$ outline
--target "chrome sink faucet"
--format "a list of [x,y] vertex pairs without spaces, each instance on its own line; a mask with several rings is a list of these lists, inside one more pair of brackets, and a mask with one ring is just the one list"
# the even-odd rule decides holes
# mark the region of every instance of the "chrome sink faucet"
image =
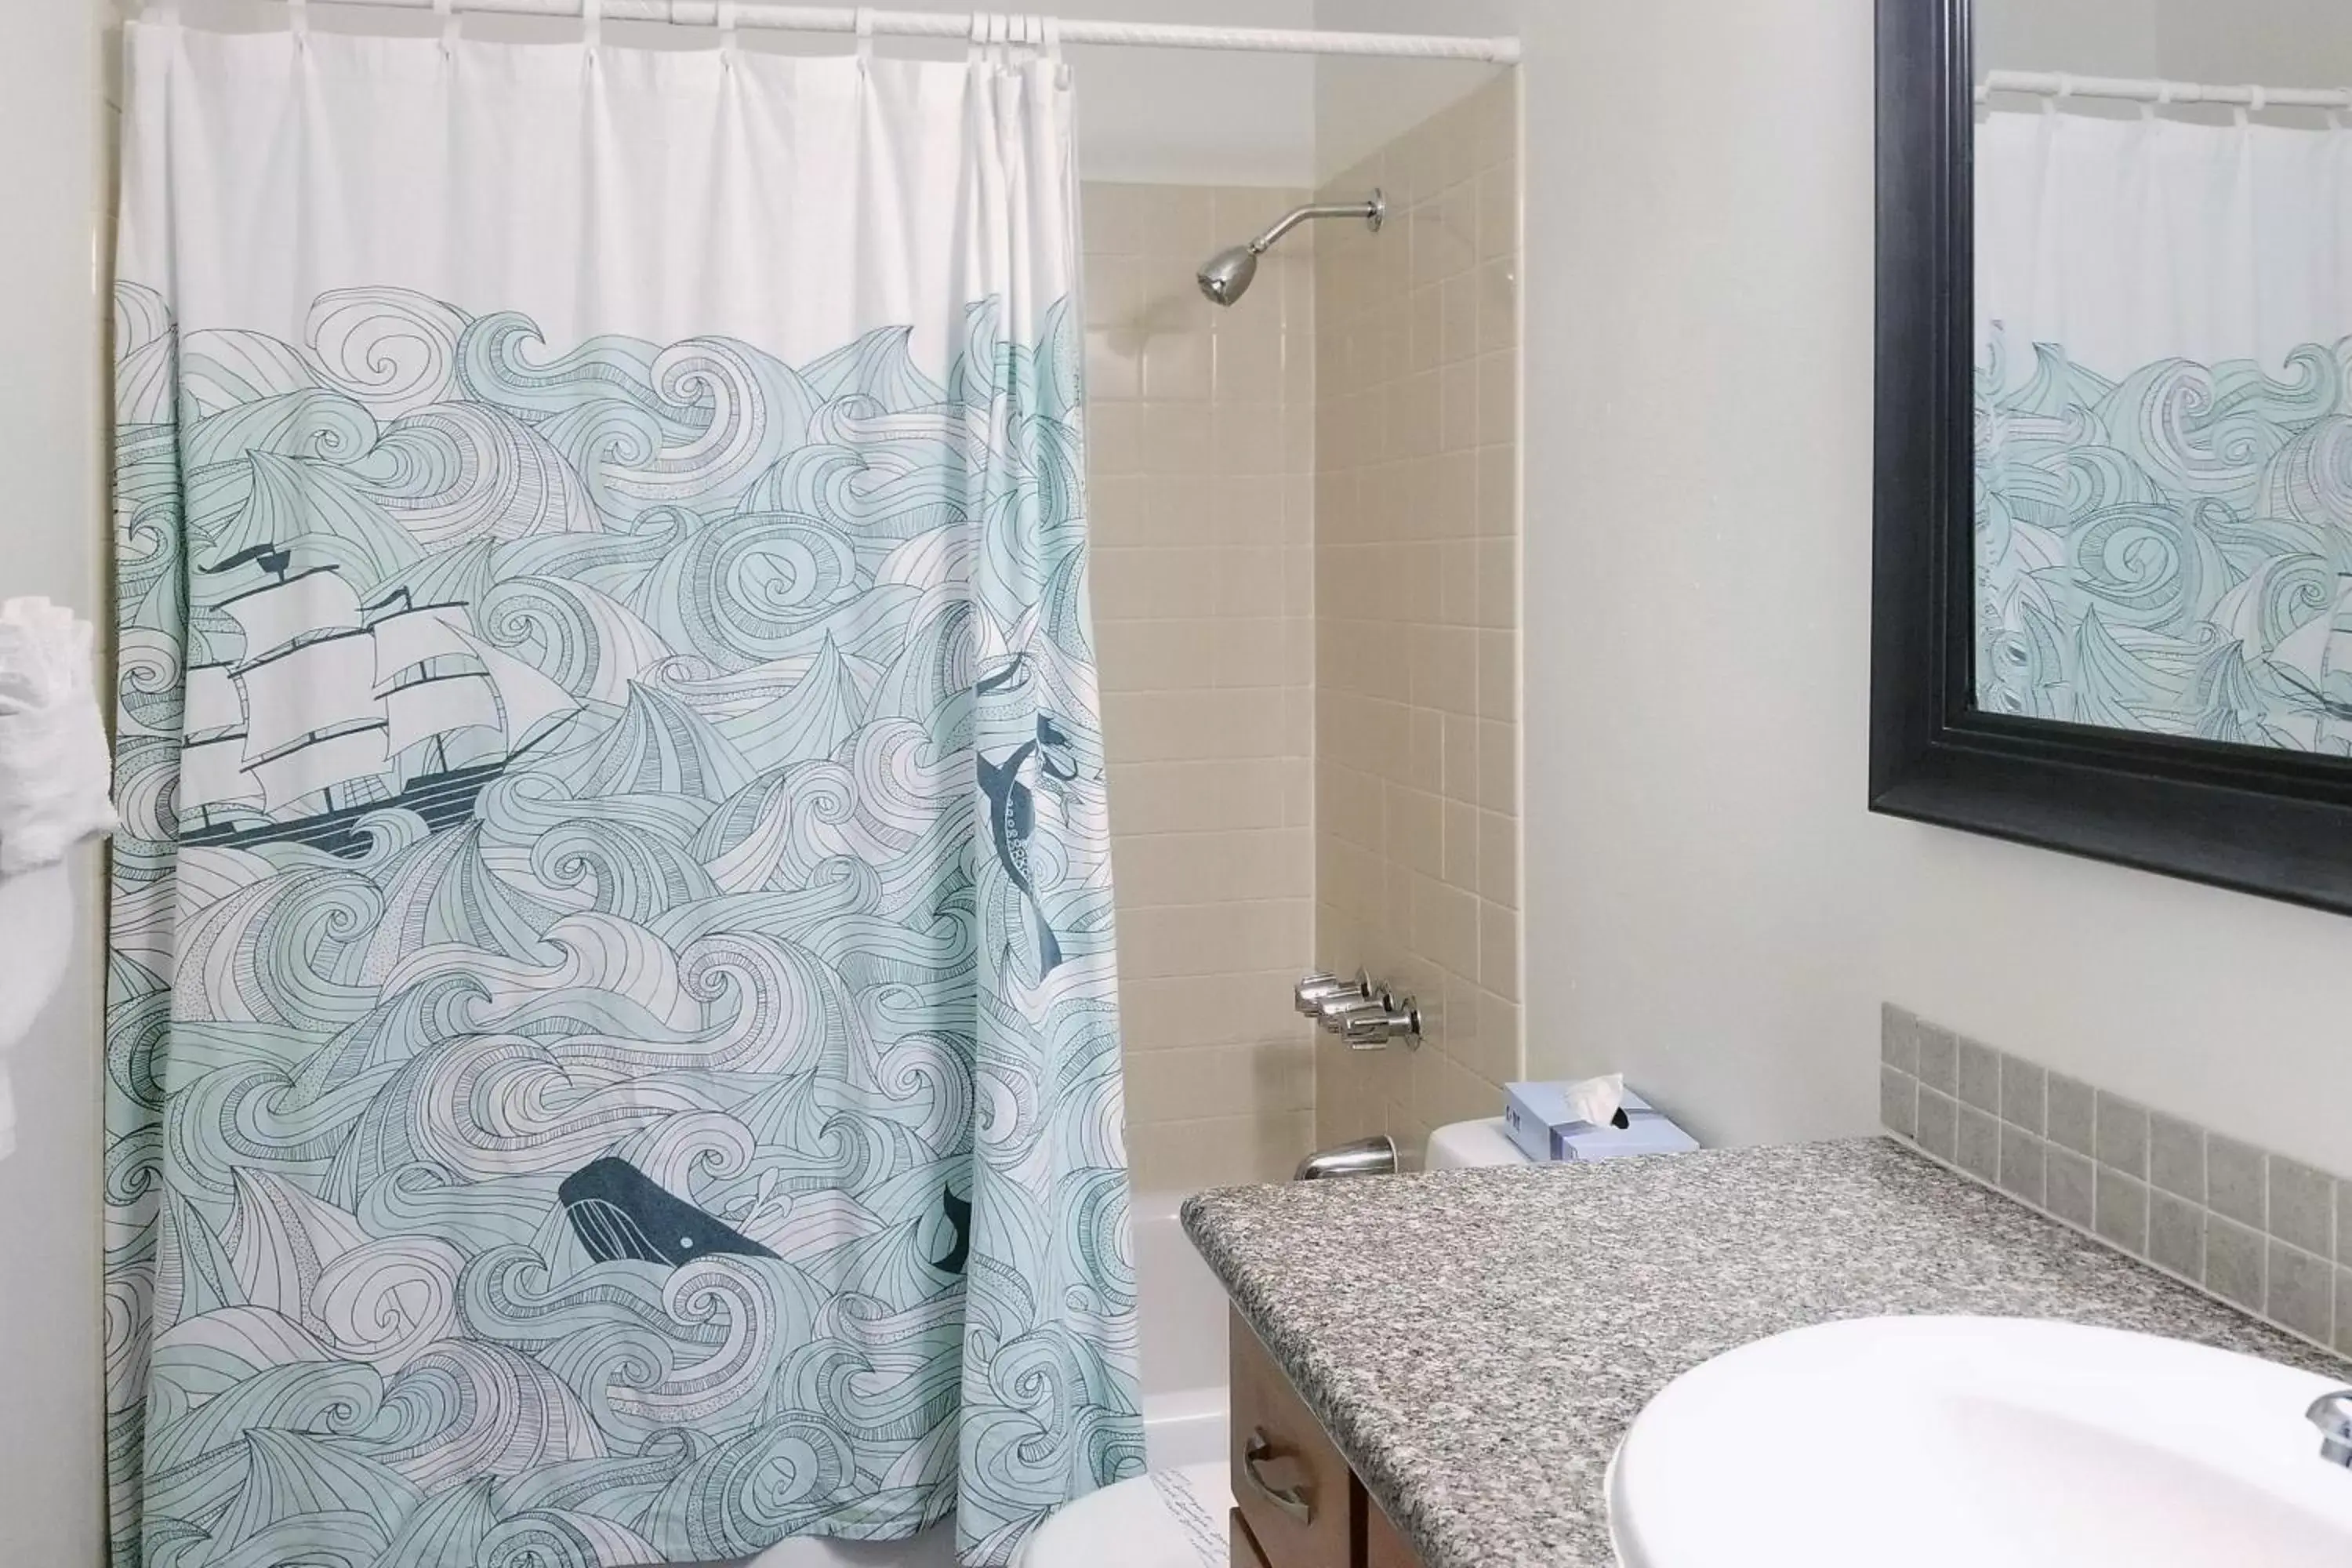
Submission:
[[2336,1465],[2352,1468],[2352,1388],[2325,1394],[2312,1404],[2305,1414],[2322,1435],[2321,1458]]

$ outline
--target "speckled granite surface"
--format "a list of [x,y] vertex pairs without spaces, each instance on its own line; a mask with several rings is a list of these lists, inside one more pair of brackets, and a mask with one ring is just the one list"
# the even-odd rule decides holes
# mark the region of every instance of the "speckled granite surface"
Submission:
[[1186,1230],[1360,1475],[1432,1568],[1612,1568],[1602,1477],[1617,1441],[1648,1398],[1681,1372],[1732,1347],[1806,1323],[1876,1314],[1959,1313],[2041,1316],[2162,1333],[2331,1373],[2346,1365],[1894,1144],[1876,1139],[1604,1163],[1222,1190],[1197,1195],[1183,1210]]

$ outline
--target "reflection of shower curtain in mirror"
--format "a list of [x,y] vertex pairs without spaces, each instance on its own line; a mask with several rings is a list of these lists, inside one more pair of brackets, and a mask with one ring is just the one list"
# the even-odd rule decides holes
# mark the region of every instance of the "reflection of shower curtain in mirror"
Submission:
[[131,26],[118,322],[121,800],[110,952],[108,1328],[111,1510],[117,1563],[541,1567],[738,1559],[791,1534],[898,1538],[953,1512],[969,1562],[1005,1562],[1046,1509],[1139,1467],[1101,741],[1087,612],[1068,95],[1049,61],[957,64],[194,31],[168,22]]
[[2352,132],[2273,123],[2195,124],[2157,118],[2053,111],[1993,112],[1977,129],[1977,393],[1978,702],[1989,710],[2341,755],[2352,748]]

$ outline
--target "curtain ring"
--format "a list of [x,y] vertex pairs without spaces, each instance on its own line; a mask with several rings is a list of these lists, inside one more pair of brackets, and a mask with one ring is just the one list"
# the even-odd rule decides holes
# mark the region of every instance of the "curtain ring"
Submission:
[[602,41],[603,0],[581,0],[581,17],[583,24],[583,41],[585,47],[592,55],[600,49]]
[[861,5],[856,8],[854,18],[854,28],[856,58],[862,71],[869,70],[874,58],[875,18],[872,7]]
[[2252,100],[2251,109],[2252,113],[2258,115],[2264,113],[2268,108],[2267,89],[2262,85],[2253,85],[2249,89]]
[[738,47],[737,32],[738,0],[716,0],[714,17],[717,33],[717,46],[723,58],[730,63]]
[[1071,84],[1071,69],[1062,53],[1059,21],[1055,16],[1048,15],[1043,18],[1042,26],[1046,58],[1053,68],[1055,86],[1066,90]]
[[440,44],[445,56],[454,53],[459,39],[459,18],[452,0],[434,0],[434,11],[440,20]]
[[288,0],[289,27],[289,36],[299,44],[307,39],[310,31],[308,0]]
[[987,17],[985,12],[974,11],[971,16],[967,55],[967,65],[976,65],[981,61],[986,42]]

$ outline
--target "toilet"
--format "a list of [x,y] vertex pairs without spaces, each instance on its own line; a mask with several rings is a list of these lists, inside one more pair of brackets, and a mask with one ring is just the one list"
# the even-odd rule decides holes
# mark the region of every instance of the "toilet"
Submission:
[[1430,1171],[1518,1165],[1532,1163],[1509,1138],[1503,1117],[1447,1124],[1433,1131],[1429,1138],[1423,1168]]
[[1061,1510],[1033,1534],[1015,1568],[1226,1568],[1230,1561],[1227,1520],[1234,1504],[1225,1464],[1212,1462],[1155,1471],[1102,1489]]

